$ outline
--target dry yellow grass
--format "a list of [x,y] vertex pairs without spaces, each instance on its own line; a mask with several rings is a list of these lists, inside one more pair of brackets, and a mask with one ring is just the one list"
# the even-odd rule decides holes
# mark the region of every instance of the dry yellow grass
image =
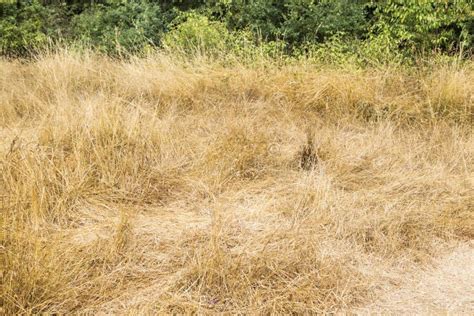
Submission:
[[471,62],[462,66],[425,69],[392,69],[336,70],[302,62],[280,66],[265,62],[251,66],[203,61],[181,61],[162,55],[124,61],[62,53],[43,56],[32,62],[0,61],[0,287],[0,313],[190,313],[230,312],[235,313],[309,313],[353,310],[377,300],[377,289],[391,282],[390,271],[425,265],[454,244],[474,238],[474,139],[472,131],[474,69]]

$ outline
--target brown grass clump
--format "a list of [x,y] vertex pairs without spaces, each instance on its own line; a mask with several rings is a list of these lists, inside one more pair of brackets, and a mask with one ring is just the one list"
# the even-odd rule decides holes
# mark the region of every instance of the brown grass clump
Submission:
[[447,246],[473,239],[474,141],[472,130],[474,79],[472,63],[449,68],[336,70],[301,62],[297,65],[273,65],[270,61],[256,65],[229,64],[207,61],[180,61],[164,55],[121,61],[90,55],[76,56],[66,53],[46,55],[30,62],[0,61],[0,313],[49,313],[315,313],[349,311],[374,300],[378,289],[391,281],[389,275],[407,266],[425,265]]

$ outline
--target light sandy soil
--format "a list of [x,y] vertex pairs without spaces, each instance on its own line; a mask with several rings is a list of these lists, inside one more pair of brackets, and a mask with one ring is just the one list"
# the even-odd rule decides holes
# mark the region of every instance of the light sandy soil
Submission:
[[419,269],[400,275],[398,285],[383,289],[379,299],[357,312],[400,314],[429,314],[474,315],[474,242],[463,244],[455,248],[452,252],[437,259],[427,268]]

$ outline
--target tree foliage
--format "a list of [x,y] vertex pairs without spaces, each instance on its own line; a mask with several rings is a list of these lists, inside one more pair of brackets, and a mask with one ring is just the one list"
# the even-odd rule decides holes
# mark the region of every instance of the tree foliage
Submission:
[[473,0],[175,0],[41,0],[17,0],[13,2],[0,4],[0,52],[4,54],[23,54],[48,42],[57,40],[91,46],[105,52],[114,54],[121,51],[136,52],[147,46],[162,46],[165,38],[168,44],[186,46],[197,39],[214,42],[229,43],[227,39],[216,39],[230,33],[237,42],[244,37],[235,35],[241,32],[245,38],[264,43],[283,41],[288,52],[296,52],[305,47],[323,47],[338,42],[352,43],[356,41],[369,46],[380,45],[379,49],[399,50],[411,54],[434,51],[450,53],[461,51],[472,51],[474,27]]
[[110,53],[119,52],[124,50],[134,52],[139,51],[147,45],[159,45],[161,37],[166,29],[167,20],[161,8],[158,4],[144,0],[129,2],[112,2],[106,5],[100,4],[89,8],[73,18],[72,25],[73,38],[81,43],[95,47],[104,52]]

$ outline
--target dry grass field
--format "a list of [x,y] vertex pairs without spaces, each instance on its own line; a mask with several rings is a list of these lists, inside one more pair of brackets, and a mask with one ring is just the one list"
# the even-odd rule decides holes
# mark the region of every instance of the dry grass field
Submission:
[[[79,57],[66,53],[44,55],[31,62],[0,60],[0,313],[98,313],[115,314],[196,313],[209,314],[223,312],[256,314],[370,311],[453,312],[474,313],[472,269],[474,229],[474,139],[473,134],[474,64],[411,68],[397,67],[338,69],[302,61],[280,65],[265,60],[251,65],[200,60],[186,61],[163,55],[119,61],[91,55]],[[410,283],[425,284],[418,289],[427,292],[437,284],[441,288],[439,297],[410,293]],[[417,307],[410,298],[417,298],[421,305]],[[465,277],[459,277],[458,269],[464,269]]]

